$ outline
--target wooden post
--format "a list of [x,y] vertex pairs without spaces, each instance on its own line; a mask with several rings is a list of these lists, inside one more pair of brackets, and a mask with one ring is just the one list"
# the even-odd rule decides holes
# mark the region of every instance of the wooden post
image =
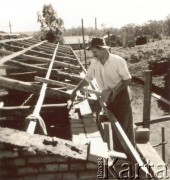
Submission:
[[163,126],[162,129],[162,158],[164,162],[166,161],[165,154],[165,130]]
[[84,53],[85,63],[85,68],[87,69],[86,55],[86,46],[84,36],[84,31],[83,18],[82,20],[82,28],[83,42]]
[[104,125],[104,131],[103,129],[104,133],[104,141],[107,142],[108,146],[109,151],[110,150],[113,150],[113,142],[112,133],[111,124],[108,122],[103,123]]
[[[167,73],[168,77],[167,79],[168,83],[167,82],[168,86],[168,88],[170,84],[170,69],[168,69],[168,73],[167,71],[168,75]],[[170,89],[169,87],[168,89],[169,93],[168,91],[168,101],[170,101]],[[170,68],[170,58],[169,60],[169,68]],[[169,107],[169,114],[170,112],[170,105]]]
[[79,48],[80,60],[81,62],[81,50],[80,39],[78,39],[79,44]]
[[95,29],[97,32],[97,18],[95,16]]
[[123,48],[126,48],[127,46],[127,34],[125,30],[123,33],[123,40],[122,38],[123,44]]
[[148,70],[144,72],[145,79],[144,90],[144,97],[143,112],[143,127],[146,128],[150,128],[150,117],[151,101],[151,93],[152,77],[152,71],[150,70]]
[[12,33],[11,26],[11,24],[9,20],[9,25],[10,33]]
[[108,46],[112,47],[111,46],[111,42],[110,35],[110,31],[108,31]]
[[[110,31],[108,31],[108,46],[111,47],[111,42],[110,35]],[[109,52],[111,52],[111,48],[109,48]]]

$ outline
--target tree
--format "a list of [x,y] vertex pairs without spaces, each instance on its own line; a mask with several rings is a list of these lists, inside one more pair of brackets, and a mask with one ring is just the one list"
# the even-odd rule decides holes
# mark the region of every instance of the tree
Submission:
[[63,41],[62,35],[64,30],[64,24],[63,20],[59,17],[57,13],[52,6],[52,4],[48,4],[50,5],[45,5],[43,6],[42,15],[39,11],[37,14],[37,21],[40,22],[41,26],[41,30],[43,35],[42,35],[41,39],[44,40],[49,40],[47,41],[54,43],[52,42],[58,43],[58,42],[62,43]]

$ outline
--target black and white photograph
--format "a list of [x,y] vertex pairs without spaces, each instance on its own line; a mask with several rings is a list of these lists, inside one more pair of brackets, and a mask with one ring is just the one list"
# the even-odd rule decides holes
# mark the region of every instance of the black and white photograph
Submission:
[[129,180],[133,179],[148,180],[163,180],[170,179],[170,51],[170,0],[165,0],[1,0],[0,5],[0,180],[93,180],[98,179]]

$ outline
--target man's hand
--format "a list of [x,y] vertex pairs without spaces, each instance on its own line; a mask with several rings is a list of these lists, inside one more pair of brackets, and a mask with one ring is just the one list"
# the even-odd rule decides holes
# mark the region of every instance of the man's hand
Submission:
[[114,88],[111,93],[108,99],[108,103],[109,103],[115,100],[115,98],[117,94],[117,92],[115,88]]
[[107,89],[108,90],[103,90],[101,94],[101,100],[106,103],[108,102],[109,98],[109,97],[111,94],[111,90]]

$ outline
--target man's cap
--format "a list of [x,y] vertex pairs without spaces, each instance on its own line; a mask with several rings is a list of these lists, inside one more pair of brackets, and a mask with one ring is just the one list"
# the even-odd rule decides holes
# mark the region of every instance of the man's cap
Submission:
[[102,48],[109,49],[110,47],[106,45],[105,40],[102,38],[95,37],[97,38],[92,38],[92,39],[89,44],[89,46],[85,49],[89,50],[93,48],[98,48],[98,47]]

